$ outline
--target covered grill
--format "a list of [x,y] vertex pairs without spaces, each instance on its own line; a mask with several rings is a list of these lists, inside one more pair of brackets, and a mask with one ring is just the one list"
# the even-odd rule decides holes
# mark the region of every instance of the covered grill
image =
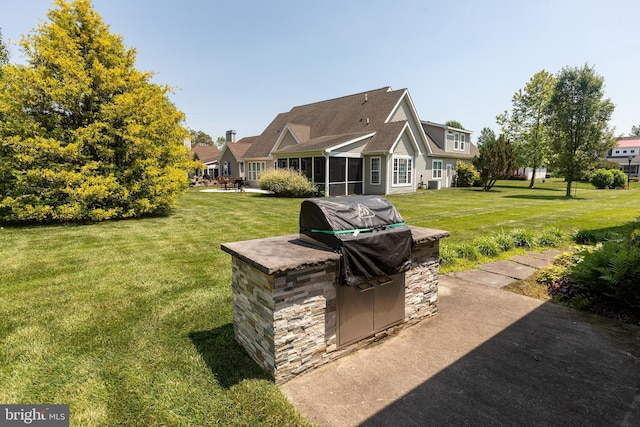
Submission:
[[340,253],[342,258],[341,273],[343,284],[357,286],[373,280],[385,281],[388,276],[406,272],[411,267],[411,252],[412,238],[411,231],[393,205],[387,199],[377,196],[356,196],[344,198],[325,198],[311,199],[303,201],[300,212],[300,233],[301,239],[325,246]]

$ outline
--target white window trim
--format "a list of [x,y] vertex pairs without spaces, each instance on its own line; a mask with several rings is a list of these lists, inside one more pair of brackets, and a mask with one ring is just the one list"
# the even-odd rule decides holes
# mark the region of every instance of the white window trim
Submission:
[[[432,160],[432,179],[436,180],[440,180],[442,179],[443,161],[441,160]],[[439,163],[440,168],[436,168],[436,163]],[[438,171],[440,176],[436,176],[435,172]]]
[[[409,156],[394,156],[392,159],[392,187],[409,187],[413,185],[413,158]],[[396,161],[402,161],[407,161],[407,182],[402,182],[404,183],[397,182]],[[399,174],[399,168],[398,171]]]
[[[371,157],[370,160],[370,185],[381,185],[382,181],[381,177],[382,167],[382,158],[380,157]],[[376,170],[374,170],[373,166],[373,162],[376,158],[378,162],[378,166]],[[373,171],[377,172],[377,182],[374,182],[373,175]]]
[[258,181],[260,173],[265,170],[265,163],[264,161],[262,162],[248,162],[247,171],[248,171],[247,178],[250,181]]

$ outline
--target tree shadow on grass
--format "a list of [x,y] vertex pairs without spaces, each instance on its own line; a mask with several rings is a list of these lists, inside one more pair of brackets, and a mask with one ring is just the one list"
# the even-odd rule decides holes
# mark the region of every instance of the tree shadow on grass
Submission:
[[567,197],[563,194],[564,195],[553,195],[531,194],[521,194],[517,195],[508,195],[503,197],[506,198],[522,199],[533,200],[585,200],[581,197]]
[[270,375],[255,363],[236,341],[232,324],[227,324],[211,330],[191,332],[189,337],[206,364],[222,388],[227,389],[246,379],[272,379]]

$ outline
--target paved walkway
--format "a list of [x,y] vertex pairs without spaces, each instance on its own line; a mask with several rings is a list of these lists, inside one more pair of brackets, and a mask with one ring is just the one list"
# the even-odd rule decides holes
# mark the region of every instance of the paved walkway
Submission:
[[403,331],[377,345],[359,351],[292,380],[282,386],[283,391],[308,420],[323,426],[365,425],[370,426],[450,425],[457,426],[543,425],[552,426],[640,426],[640,328],[621,324],[552,304],[501,290],[504,285],[549,263],[554,253],[548,252],[543,255],[529,254],[506,261],[482,265],[478,270],[441,276],[439,286],[439,314]]

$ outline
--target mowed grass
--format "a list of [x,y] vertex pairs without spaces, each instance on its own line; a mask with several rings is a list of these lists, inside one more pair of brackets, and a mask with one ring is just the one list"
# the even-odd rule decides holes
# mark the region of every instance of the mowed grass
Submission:
[[[274,198],[252,193],[204,193],[191,188],[181,199],[179,206],[170,216],[84,225],[5,227],[0,230],[0,403],[69,403],[72,425],[100,426],[105,425],[301,425],[306,423],[273,383],[234,341],[232,322],[231,258],[220,250],[220,243],[286,234],[297,233],[300,200]],[[464,243],[508,228],[542,229],[553,226],[569,232],[579,229],[616,229],[632,223],[640,213],[640,186],[628,191],[598,190],[581,183],[574,199],[564,199],[564,182],[549,180],[531,191],[525,182],[501,182],[489,194],[475,189],[447,189],[388,197],[396,206],[408,224],[451,231],[450,243]]]

